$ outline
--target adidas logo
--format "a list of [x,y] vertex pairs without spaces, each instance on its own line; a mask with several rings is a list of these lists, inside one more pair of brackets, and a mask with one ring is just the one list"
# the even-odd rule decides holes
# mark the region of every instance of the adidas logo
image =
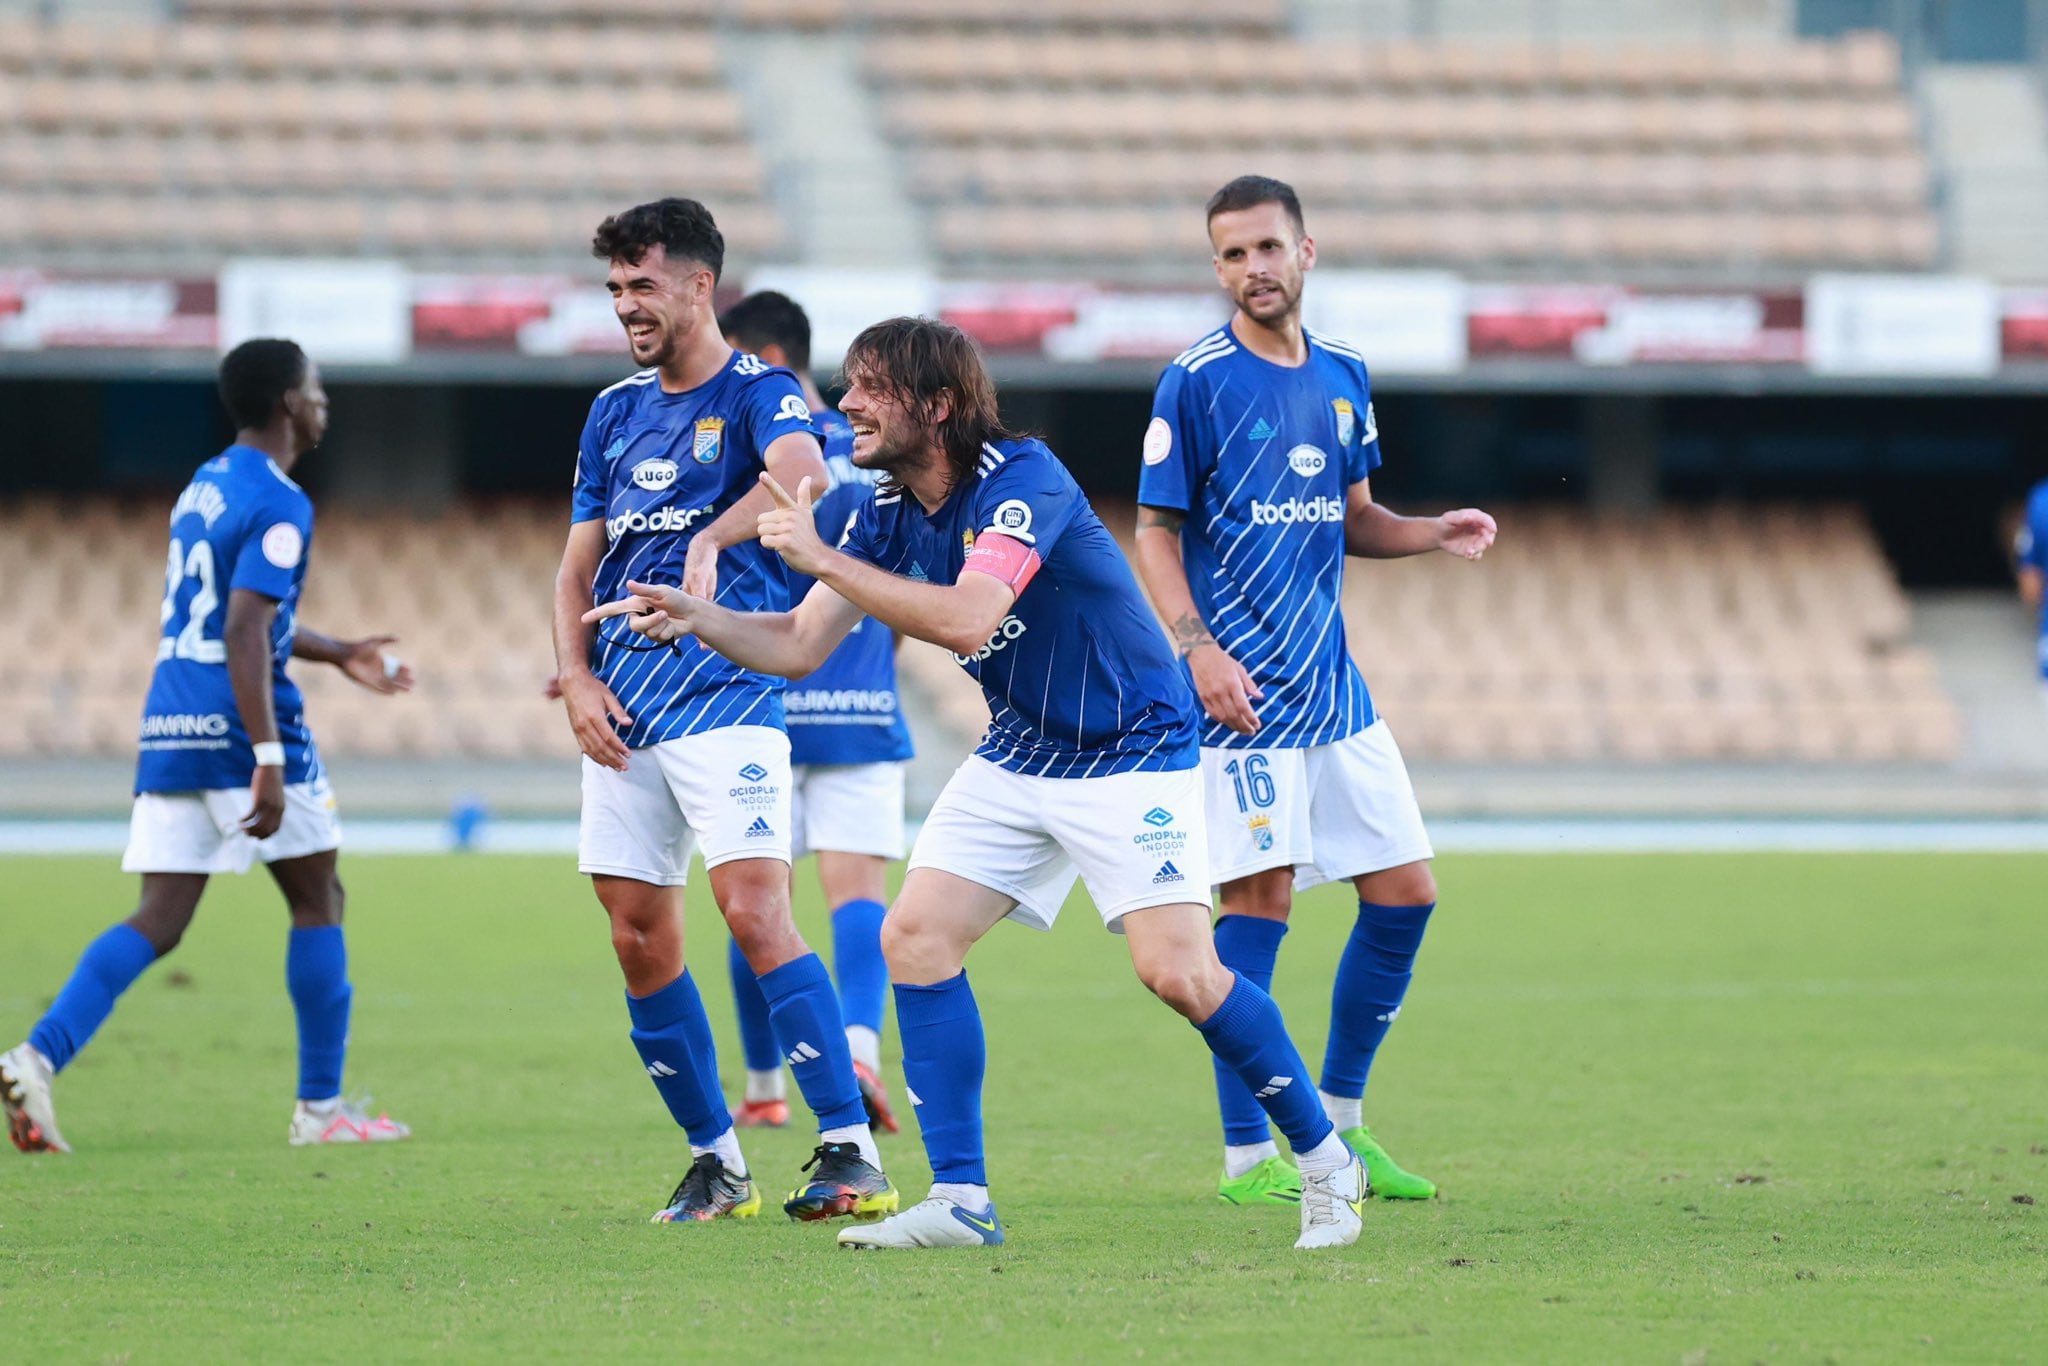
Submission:
[[799,1042],[797,1046],[786,1055],[787,1062],[793,1066],[817,1059],[821,1056],[820,1052],[806,1042]]
[[1274,1076],[1269,1079],[1265,1087],[1255,1093],[1255,1097],[1262,1100],[1277,1095],[1293,1083],[1294,1078],[1285,1076]]
[[906,1084],[906,1093],[913,1107],[920,1107],[923,1103],[921,1099],[915,1091]]
[[1170,860],[1163,863],[1152,880],[1155,885],[1167,883],[1184,881],[1183,875]]
[[1402,1007],[1397,1005],[1390,1012],[1376,1016],[1376,1020],[1380,1022],[1391,1023],[1396,1020],[1401,1011]]
[[906,577],[915,582],[930,582],[927,574],[921,564],[913,563],[907,572]]
[[774,833],[773,829],[766,821],[764,817],[757,817],[744,833],[748,838],[761,837],[772,837]]
[[677,1071],[663,1062],[658,1060],[647,1064],[645,1069],[649,1076],[656,1079],[671,1077],[678,1075]]
[[1264,419],[1260,418],[1254,424],[1248,434],[1248,439],[1254,441],[1264,441],[1271,440],[1276,434],[1276,429]]

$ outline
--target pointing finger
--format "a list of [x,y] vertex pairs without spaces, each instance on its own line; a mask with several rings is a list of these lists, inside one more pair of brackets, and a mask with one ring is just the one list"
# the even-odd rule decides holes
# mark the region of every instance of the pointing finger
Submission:
[[796,504],[790,495],[774,478],[770,473],[764,470],[760,477],[761,481],[769,490],[777,506],[781,508],[793,508]]

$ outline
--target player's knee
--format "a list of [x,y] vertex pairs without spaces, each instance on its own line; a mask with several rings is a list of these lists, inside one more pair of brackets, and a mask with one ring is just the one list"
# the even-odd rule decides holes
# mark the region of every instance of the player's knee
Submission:
[[182,913],[144,906],[124,922],[142,935],[160,959],[177,948],[191,919],[190,911]]
[[318,928],[339,926],[343,919],[345,893],[339,879],[335,878],[294,899],[289,906],[292,923],[299,928]]
[[1164,963],[1145,963],[1138,966],[1141,982],[1160,1000],[1177,1013],[1190,1019],[1210,1013],[1203,1008],[1214,993],[1214,985],[1200,965],[1176,960]]
[[1360,899],[1383,905],[1396,906],[1417,906],[1433,904],[1437,899],[1437,886],[1429,861],[1420,861],[1361,877],[1355,882]]
[[926,985],[946,980],[958,974],[964,962],[964,951],[936,920],[899,906],[890,909],[882,925],[881,946],[891,979],[898,982]]

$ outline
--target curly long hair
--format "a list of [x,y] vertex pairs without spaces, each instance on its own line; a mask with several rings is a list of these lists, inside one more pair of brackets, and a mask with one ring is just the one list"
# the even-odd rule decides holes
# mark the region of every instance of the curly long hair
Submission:
[[[960,328],[940,320],[906,316],[883,320],[864,329],[848,347],[842,366],[842,377],[860,382],[865,388],[901,399],[928,429],[945,454],[950,487],[960,487],[977,476],[983,444],[1022,435],[1007,428],[1000,418],[995,387],[979,348]],[[936,420],[931,416],[943,399],[948,412]]]

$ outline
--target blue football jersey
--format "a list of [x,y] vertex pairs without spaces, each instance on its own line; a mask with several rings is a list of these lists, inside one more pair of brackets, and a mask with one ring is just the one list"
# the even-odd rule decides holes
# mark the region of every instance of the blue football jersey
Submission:
[[985,446],[978,477],[954,490],[931,515],[907,492],[884,484],[859,510],[842,546],[849,553],[903,577],[940,584],[956,583],[977,537],[993,532],[1030,546],[1042,562],[1006,616],[979,651],[954,658],[981,685],[993,717],[976,754],[1012,772],[1055,778],[1082,778],[1138,770],[1185,770],[1198,762],[1195,698],[1135,581],[1127,561],[1064,466],[1039,440],[1021,438]]
[[[2025,516],[2017,535],[2015,548],[2020,563],[2048,575],[2048,480],[2035,485],[2029,494]],[[2048,680],[2048,599],[2044,599],[2039,620],[2037,651],[2041,676]]]
[[[864,617],[816,671],[787,685],[784,702],[793,764],[841,765],[904,761],[915,752],[898,698],[894,636],[886,626]],[[828,544],[843,538],[860,506],[872,498],[877,475],[852,464],[852,429],[837,412],[825,411],[813,415],[823,434],[823,450],[833,485],[814,505],[815,524]],[[799,603],[816,581],[791,569],[788,573],[791,604]]]
[[1380,453],[1365,364],[1357,351],[1309,332],[1307,363],[1291,369],[1265,361],[1240,345],[1225,325],[1174,359],[1159,380],[1140,473],[1139,503],[1185,513],[1181,538],[1187,577],[1197,609],[1219,644],[1246,668],[1265,695],[1256,704],[1262,728],[1248,737],[1204,717],[1203,746],[1294,748],[1335,742],[1374,722],[1371,697],[1348,651],[1340,603],[1345,554],[1344,514],[1348,489],[1379,466]]
[[[645,370],[599,393],[581,436],[571,521],[604,520],[607,546],[594,578],[593,602],[623,598],[629,580],[680,586],[689,539],[757,485],[768,446],[789,432],[816,433],[806,401],[792,373],[737,350],[715,377],[693,390],[664,393],[656,370]],[[646,747],[687,734],[736,725],[783,726],[782,680],[744,670],[688,636],[672,645],[653,645],[614,618],[602,623],[591,648],[590,666],[634,720],[620,735],[629,747]],[[740,611],[783,611],[789,604],[787,580],[780,558],[750,539],[721,553],[716,601]]]
[[302,694],[286,672],[313,528],[311,500],[264,451],[234,444],[199,468],[172,508],[157,659],[142,716],[136,792],[178,792],[246,786],[254,775],[254,755],[230,685],[224,632],[229,595],[234,589],[248,589],[278,601],[272,630],[273,706],[288,784],[316,781],[325,773],[305,719]]

